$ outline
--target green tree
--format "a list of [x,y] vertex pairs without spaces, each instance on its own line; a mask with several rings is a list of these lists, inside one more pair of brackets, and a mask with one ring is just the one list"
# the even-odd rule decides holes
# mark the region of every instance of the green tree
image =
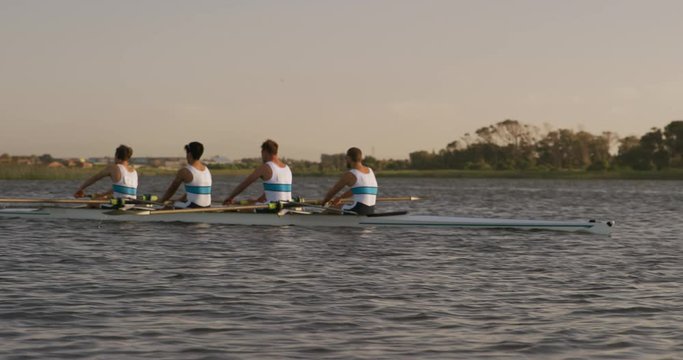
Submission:
[[39,157],[39,161],[43,164],[48,164],[55,160],[53,158],[50,154],[44,154]]
[[417,151],[409,154],[410,162],[412,168],[417,169],[436,169],[443,168],[443,163],[440,158],[435,152],[421,151]]
[[640,170],[645,171],[655,169],[660,170],[669,166],[670,158],[670,154],[665,145],[664,136],[663,132],[657,128],[652,128],[651,131],[641,136],[636,145],[632,137],[625,138],[622,142],[619,151],[618,160],[620,164],[631,167],[635,170]]
[[382,166],[381,162],[379,160],[372,156],[365,156],[363,160],[364,165],[376,170],[381,170],[381,166]]
[[673,121],[664,128],[665,143],[670,155],[671,163],[672,166],[683,167],[683,120],[679,120],[677,121]]
[[338,154],[321,154],[320,169],[322,171],[338,171],[342,170],[346,168],[346,156],[343,152]]

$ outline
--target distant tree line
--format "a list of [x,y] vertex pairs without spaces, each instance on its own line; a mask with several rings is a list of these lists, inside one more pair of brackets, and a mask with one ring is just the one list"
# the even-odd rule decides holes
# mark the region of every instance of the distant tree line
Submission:
[[[293,172],[312,173],[323,173],[340,171],[346,169],[346,156],[343,152],[336,154],[322,154],[320,162],[305,160],[301,160],[286,158],[282,160],[291,167]],[[379,160],[371,156],[364,157],[364,163],[374,169],[381,170],[390,170],[409,169],[410,165],[409,160]],[[208,164],[211,169],[254,169],[262,164],[261,158],[244,158],[228,164]]]
[[[369,156],[365,156],[365,164],[377,170],[401,170],[410,169],[421,170],[444,169],[487,170],[576,170],[599,171],[629,169],[646,171],[673,168],[683,168],[683,120],[673,121],[662,129],[654,128],[640,137],[630,136],[623,138],[612,132],[603,132],[597,135],[588,132],[565,129],[542,131],[536,127],[521,123],[516,120],[505,120],[495,124],[480,128],[473,134],[466,134],[458,140],[453,141],[438,151],[417,151],[409,153],[409,159],[394,159],[382,160]],[[307,173],[340,171],[346,168],[345,153],[332,154],[322,154],[319,162],[306,160],[284,159],[295,172]],[[0,166],[12,164],[27,165],[46,165],[56,160],[48,154],[40,156],[12,156],[0,153]],[[212,169],[253,169],[262,163],[261,158],[246,158],[227,164],[208,164]]]
[[673,121],[662,129],[654,128],[641,137],[630,136],[625,138],[619,138],[614,132],[604,132],[598,135],[592,134],[585,131],[575,131],[567,129],[552,130],[542,134],[537,127],[523,124],[515,120],[506,120],[496,124],[478,129],[473,135],[467,134],[460,139],[452,142],[439,151],[418,151],[410,153],[409,168],[416,169],[527,170],[532,169],[563,170],[579,170],[598,171],[627,168],[637,170],[660,170],[668,168],[683,168],[683,121]]
[[17,165],[47,165],[56,160],[52,156],[48,154],[44,154],[40,156],[35,155],[25,156],[12,156],[7,153],[2,153],[0,156],[0,165],[8,165],[12,164]]

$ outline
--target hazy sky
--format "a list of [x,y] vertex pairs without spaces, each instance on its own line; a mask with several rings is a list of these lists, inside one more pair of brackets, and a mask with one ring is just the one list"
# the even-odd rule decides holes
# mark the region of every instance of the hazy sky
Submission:
[[610,129],[621,135],[642,134],[652,126],[662,127],[672,120],[683,119],[683,1],[647,0],[544,0],[400,1],[396,0],[324,1],[138,1],[54,1],[0,0],[0,153],[69,156],[110,155],[119,143],[131,144],[137,156],[182,155],[182,145],[194,139],[205,143],[207,155],[221,154],[233,159],[258,156],[260,143],[268,137],[277,140],[285,157],[318,159],[320,153],[339,153],[354,145],[381,158],[406,158],[410,151],[439,149],[470,131],[509,118],[535,125],[588,130],[595,133]]

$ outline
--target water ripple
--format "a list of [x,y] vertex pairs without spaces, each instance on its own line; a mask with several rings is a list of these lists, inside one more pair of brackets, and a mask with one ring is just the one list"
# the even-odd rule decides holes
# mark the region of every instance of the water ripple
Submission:
[[[618,225],[613,237],[543,232],[429,229],[330,229],[190,225],[0,220],[0,357],[11,359],[75,358],[112,359],[129,358],[226,359],[311,358],[350,359],[445,358],[478,359],[679,358],[683,350],[683,258],[682,225],[683,201],[682,182],[423,179],[380,179],[386,194],[401,194],[406,191],[432,198],[430,202],[388,205],[386,209],[397,210],[410,207],[413,213],[531,218],[615,218]],[[24,182],[0,181],[0,195],[69,196],[54,189],[73,189],[76,182]],[[324,191],[332,179],[302,179],[311,193]],[[156,178],[145,182],[143,192],[161,192],[168,179]],[[216,179],[217,189],[234,186],[239,178]]]

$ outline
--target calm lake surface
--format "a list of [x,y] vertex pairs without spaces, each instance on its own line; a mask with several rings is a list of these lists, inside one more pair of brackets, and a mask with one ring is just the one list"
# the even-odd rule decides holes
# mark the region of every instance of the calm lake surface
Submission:
[[[419,195],[431,197],[423,202],[383,205],[382,210],[408,209],[414,214],[425,214],[546,219],[609,219],[617,221],[613,236],[529,231],[380,228],[355,229],[331,228],[223,226],[110,222],[16,220],[0,219],[0,359],[58,358],[243,359],[288,358],[389,359],[407,358],[512,359],[683,359],[683,181],[588,181],[432,179],[380,179],[380,196]],[[78,187],[76,181],[0,181],[0,196],[69,196]],[[316,199],[336,180],[332,178],[298,178],[294,193]],[[224,177],[214,180],[214,200],[222,199],[241,178]],[[141,192],[161,193],[171,178],[141,178]]]

